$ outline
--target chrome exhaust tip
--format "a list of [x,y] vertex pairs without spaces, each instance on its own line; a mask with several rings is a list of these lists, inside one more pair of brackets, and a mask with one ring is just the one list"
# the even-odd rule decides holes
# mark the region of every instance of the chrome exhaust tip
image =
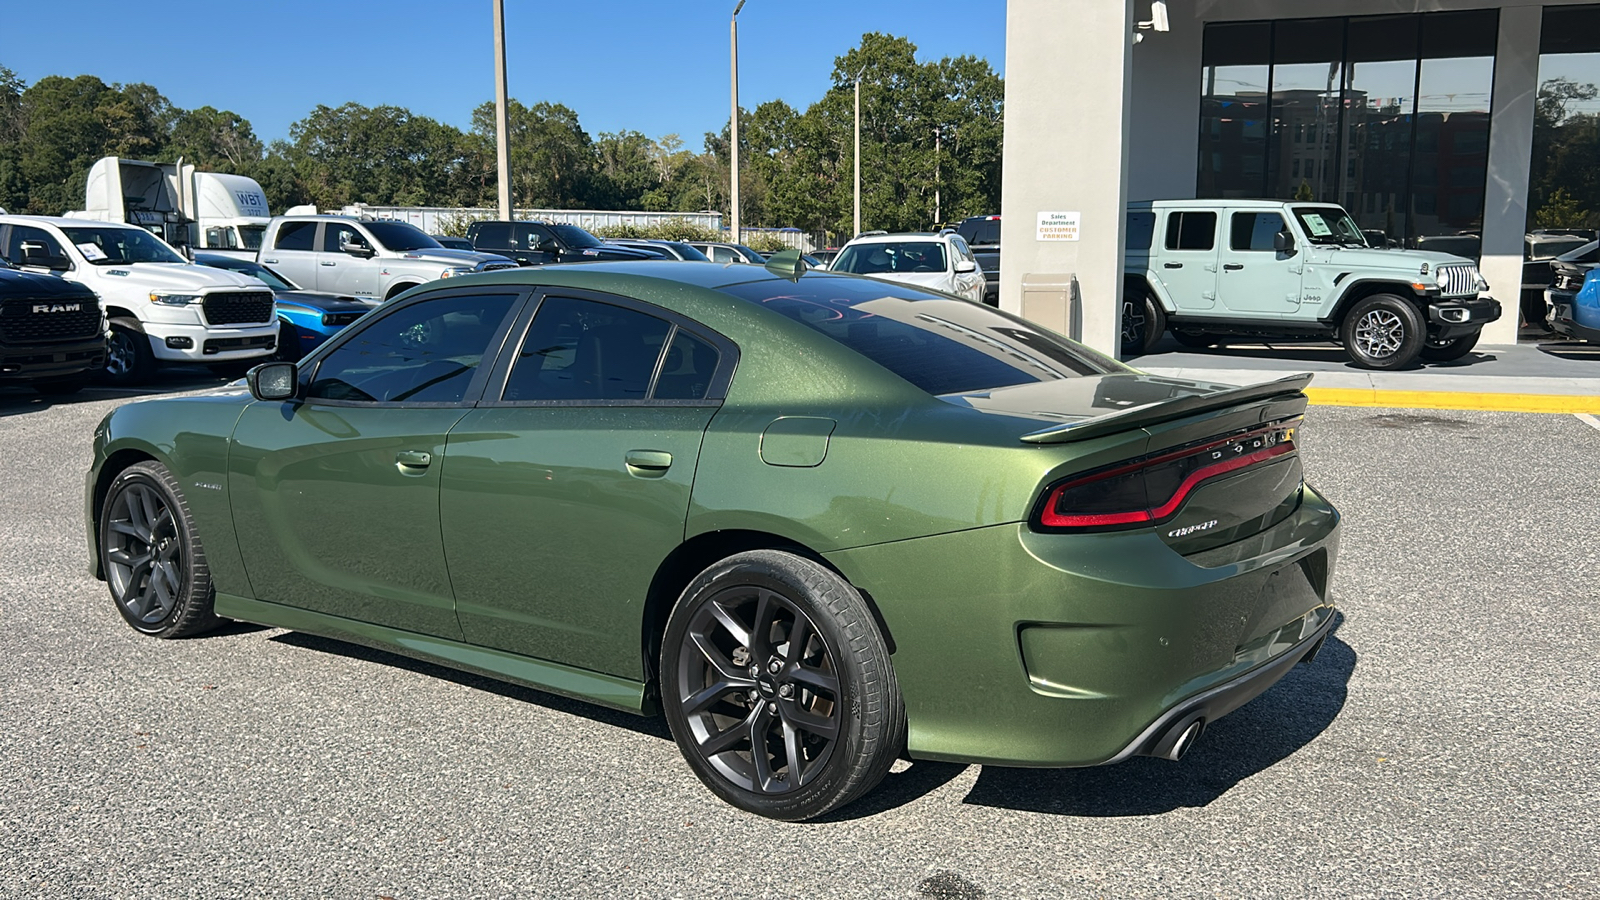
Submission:
[[1205,718],[1198,713],[1180,720],[1164,732],[1144,755],[1175,761],[1180,760],[1194,745],[1203,733],[1205,728]]

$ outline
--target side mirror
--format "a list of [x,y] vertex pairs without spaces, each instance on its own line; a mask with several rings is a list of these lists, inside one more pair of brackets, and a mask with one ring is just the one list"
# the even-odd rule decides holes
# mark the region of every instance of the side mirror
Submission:
[[977,266],[974,262],[966,260],[960,260],[956,262],[954,271],[959,274],[971,273],[977,270]]
[[265,401],[281,401],[294,399],[298,392],[298,368],[296,364],[287,362],[270,362],[251,368],[245,376],[250,392],[255,399]]
[[1277,232],[1274,236],[1273,243],[1274,250],[1279,253],[1287,253],[1292,252],[1295,248],[1295,243],[1292,235],[1285,230]]
[[369,247],[364,244],[352,241],[341,235],[340,246],[340,250],[345,253],[354,256],[362,258],[369,258],[374,255],[374,251]]

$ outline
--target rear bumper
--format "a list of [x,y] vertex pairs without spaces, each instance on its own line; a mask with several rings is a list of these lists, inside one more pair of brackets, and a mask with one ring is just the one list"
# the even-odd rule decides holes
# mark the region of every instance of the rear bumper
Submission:
[[1309,486],[1297,511],[1268,531],[1219,548],[1182,557],[1152,531],[1070,535],[1036,534],[1021,525],[999,526],[828,554],[828,559],[875,601],[896,647],[893,661],[908,715],[908,751],[915,758],[1021,766],[1066,767],[1107,764],[1149,751],[1171,726],[1195,715],[1214,720],[1270,687],[1326,635],[1333,613],[1329,588],[1339,545],[1339,514]]

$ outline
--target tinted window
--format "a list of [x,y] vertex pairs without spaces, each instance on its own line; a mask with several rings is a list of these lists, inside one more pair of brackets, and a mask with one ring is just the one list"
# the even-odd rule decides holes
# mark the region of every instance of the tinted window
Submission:
[[1230,248],[1236,251],[1274,251],[1274,236],[1285,229],[1285,224],[1281,214],[1268,212],[1236,212],[1231,215],[1230,231]]
[[1155,221],[1155,213],[1143,211],[1128,212],[1127,219],[1126,246],[1128,251],[1148,251],[1152,244]]
[[1213,249],[1215,245],[1216,214],[1212,212],[1170,212],[1168,218],[1165,248],[1172,250],[1204,251]]
[[679,329],[670,342],[652,398],[660,400],[697,400],[706,398],[719,358],[719,352],[709,344]]
[[807,276],[795,284],[780,280],[762,280],[728,286],[721,290],[794,320],[869,359],[930,394],[943,395],[1120,370],[1117,364],[1061,337],[987,307],[918,290],[906,285],[823,275]]
[[317,222],[286,222],[281,225],[276,237],[275,248],[285,250],[295,250],[310,251],[314,249],[314,240]]
[[12,226],[5,250],[6,257],[20,265],[26,263],[25,247],[38,255],[62,257],[65,253],[53,236],[42,229],[30,226]]
[[345,224],[328,223],[324,230],[322,251],[333,253],[341,252],[341,243],[345,242],[358,247],[367,247],[368,243],[364,236],[353,226]]
[[473,245],[477,247],[496,248],[507,248],[511,246],[510,242],[511,226],[506,223],[489,223],[481,226],[474,232]]
[[442,246],[430,236],[414,226],[403,222],[379,222],[364,222],[365,227],[382,246],[392,251],[403,251],[425,249],[438,249]]
[[641,312],[598,302],[549,296],[541,304],[519,352],[502,399],[509,401],[563,400],[644,400],[671,326],[668,322]]
[[581,248],[602,246],[602,242],[593,235],[578,226],[568,225],[555,225],[550,227],[568,247]]
[[460,402],[488,348],[489,343],[515,299],[515,295],[449,296],[408,305],[375,321],[337,348],[319,366],[307,396],[314,398],[376,402]]

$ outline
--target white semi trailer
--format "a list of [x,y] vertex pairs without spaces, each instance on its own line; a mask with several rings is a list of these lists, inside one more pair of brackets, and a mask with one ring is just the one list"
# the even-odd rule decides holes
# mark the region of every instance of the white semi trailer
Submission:
[[92,166],[86,181],[85,209],[65,213],[67,217],[134,224],[152,231],[174,246],[254,258],[270,218],[266,197],[257,181],[244,176],[197,171],[192,163],[157,163],[106,156]]

